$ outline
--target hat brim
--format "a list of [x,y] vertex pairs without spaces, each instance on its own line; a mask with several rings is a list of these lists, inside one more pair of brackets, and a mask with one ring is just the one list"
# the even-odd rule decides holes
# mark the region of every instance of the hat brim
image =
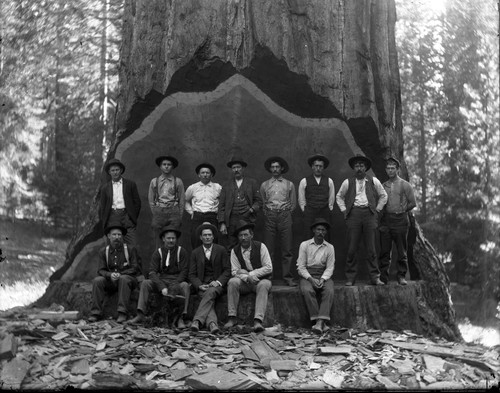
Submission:
[[322,155],[316,155],[309,157],[307,163],[308,161],[308,165],[311,166],[313,165],[314,161],[322,161],[324,164],[324,169],[325,169],[329,166],[329,162],[328,158]]
[[356,162],[360,161],[364,163],[366,167],[366,171],[370,169],[372,164],[370,159],[366,158],[368,157],[358,156],[354,156],[356,157],[351,157],[348,161],[349,166],[353,169]]
[[316,226],[321,225],[325,226],[328,230],[332,227],[331,226],[327,221],[323,220],[324,221],[320,221],[313,223],[310,227],[310,229],[313,230]]
[[105,172],[108,173],[109,173],[109,168],[110,170],[111,166],[119,166],[121,168],[122,172],[122,175],[125,171],[125,165],[123,163],[119,162],[109,162],[111,163],[106,164],[105,168]]
[[159,234],[159,238],[162,239],[164,234],[167,232],[172,232],[176,233],[176,237],[179,238],[181,236],[182,232],[174,228],[164,228]]
[[281,174],[287,173],[289,169],[289,166],[287,162],[283,158],[279,157],[275,156],[277,157],[271,157],[266,160],[264,164],[265,169],[269,172],[271,173],[270,167],[273,162],[279,162],[282,168],[282,170]]
[[227,163],[227,167],[231,168],[233,165],[237,164],[241,164],[242,167],[247,167],[247,163],[245,161],[241,160],[232,160],[234,161],[230,161]]
[[233,233],[234,238],[235,237],[238,237],[239,233],[244,230],[248,229],[252,229],[252,231],[255,227],[255,224],[251,223],[248,223],[238,228],[237,227]]
[[112,225],[107,227],[106,227],[104,232],[106,236],[109,234],[111,230],[116,229],[120,229],[122,233],[122,236],[126,236],[127,232],[127,229],[124,227],[120,225]]
[[158,167],[160,167],[162,162],[165,160],[172,162],[173,168],[175,168],[177,167],[179,162],[178,161],[175,157],[169,156],[160,156],[155,159],[155,162]]
[[196,229],[197,237],[201,236],[202,231],[205,229],[211,229],[213,233],[213,234],[215,238],[218,234],[218,231],[216,227],[214,225],[210,224],[202,224]]
[[198,165],[195,170],[196,174],[200,174],[199,173],[202,168],[206,168],[210,169],[212,176],[215,176],[216,172],[215,168],[210,164],[204,163],[199,165]]

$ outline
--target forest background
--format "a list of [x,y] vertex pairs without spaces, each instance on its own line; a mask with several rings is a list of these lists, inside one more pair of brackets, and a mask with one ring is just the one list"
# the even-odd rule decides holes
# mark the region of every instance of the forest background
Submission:
[[[402,92],[405,158],[417,198],[415,217],[445,265],[452,282],[469,286],[482,299],[500,301],[500,198],[499,3],[494,0],[396,0],[398,19],[396,30]],[[8,226],[14,221],[35,223],[57,240],[54,247],[64,248],[70,238],[82,228],[100,180],[103,163],[112,140],[118,88],[118,76],[123,0],[81,0],[69,2],[61,0],[3,0],[0,4],[0,175],[0,248],[7,240]],[[25,281],[36,280],[45,288],[52,268],[41,276],[21,275]],[[17,281],[12,278],[10,283],[2,279],[4,289]],[[20,237],[25,244],[30,242],[29,237]],[[19,296],[19,286],[13,291]]]

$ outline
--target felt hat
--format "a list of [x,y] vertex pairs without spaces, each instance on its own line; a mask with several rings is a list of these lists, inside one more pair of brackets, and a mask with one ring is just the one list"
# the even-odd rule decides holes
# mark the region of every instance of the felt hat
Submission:
[[213,165],[212,165],[208,163],[202,163],[197,166],[195,170],[198,175],[199,173],[202,168],[207,168],[211,170],[212,176],[215,176],[216,171]]
[[322,218],[316,218],[310,227],[311,231],[312,230],[317,226],[319,225],[323,225],[328,229],[330,229],[330,224],[326,219]]
[[395,158],[395,157],[392,156],[386,159],[386,164],[392,161],[393,162],[396,164],[397,168],[400,168],[400,161]]
[[216,227],[212,224],[208,222],[205,222],[203,223],[197,227],[196,232],[198,237],[200,236],[202,231],[205,229],[211,229],[214,236],[215,238],[218,234],[218,231]]
[[159,167],[160,167],[162,162],[165,160],[167,160],[171,162],[173,166],[173,168],[175,168],[177,167],[179,162],[178,161],[175,157],[162,155],[162,156],[157,157],[155,160],[156,165]]
[[314,162],[314,161],[318,160],[323,162],[324,163],[324,167],[325,169],[328,167],[329,163],[329,161],[327,157],[323,155],[319,154],[312,155],[314,156],[309,157],[307,161],[309,166],[312,166]]
[[115,158],[113,158],[106,163],[105,168],[105,172],[108,173],[111,166],[115,165],[119,166],[122,170],[122,173],[126,172],[125,171],[125,165],[119,160]]
[[247,167],[247,163],[242,159],[238,157],[234,157],[227,163],[227,167],[231,168],[234,164],[241,164],[242,167]]
[[251,229],[253,230],[255,226],[255,224],[247,222],[243,220],[240,220],[236,228],[233,233],[233,236],[238,237],[239,233],[244,230],[247,229]]
[[164,227],[160,230],[159,237],[161,240],[163,236],[166,232],[173,232],[175,233],[177,238],[179,238],[181,235],[182,234],[180,230],[176,227],[171,225],[168,225]]
[[127,233],[127,229],[121,225],[119,224],[111,224],[106,227],[104,231],[105,235],[107,236],[112,229],[117,229],[121,230],[122,236],[125,236]]
[[273,162],[279,162],[282,168],[282,174],[288,172],[289,168],[288,163],[282,157],[276,156],[274,156],[267,159],[264,164],[265,169],[269,172],[271,172],[270,167]]
[[351,157],[348,161],[349,166],[354,169],[354,166],[356,162],[360,161],[364,163],[367,171],[371,168],[371,160],[363,155],[359,154],[354,155],[356,156]]

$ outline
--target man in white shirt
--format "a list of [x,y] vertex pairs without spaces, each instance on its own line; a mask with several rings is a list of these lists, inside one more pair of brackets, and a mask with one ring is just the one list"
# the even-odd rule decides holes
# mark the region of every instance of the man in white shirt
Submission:
[[[185,196],[185,209],[191,218],[191,245],[193,250],[202,243],[198,235],[197,237],[196,229],[204,222],[208,222],[217,227],[218,223],[217,215],[219,206],[219,200],[222,188],[220,184],[210,181],[216,172],[214,167],[208,163],[202,163],[195,168],[200,181],[189,186],[186,191]],[[217,243],[217,239],[213,240]]]
[[[299,253],[297,261],[297,268],[300,279],[300,289],[305,301],[311,321],[317,321],[312,328],[313,331],[320,334],[327,329],[326,322],[330,320],[331,309],[333,304],[334,288],[332,277],[335,261],[335,253],[333,245],[326,241],[325,237],[330,227],[329,222],[322,218],[317,218],[312,224],[310,228],[313,233],[313,238],[302,242],[299,248]],[[316,295],[318,291],[322,297],[319,306]]]
[[[324,170],[328,167],[329,163],[328,158],[320,154],[316,154],[309,157],[307,161],[312,170],[312,174],[302,179],[299,184],[298,191],[298,203],[301,210],[304,214],[304,239],[309,239],[311,235],[310,226],[316,218],[322,218],[330,223],[335,200],[335,187],[332,179],[323,174]],[[329,231],[327,234],[327,240],[329,240]]]
[[359,248],[359,242],[363,236],[369,272],[370,280],[373,285],[385,285],[380,279],[375,243],[375,231],[378,225],[379,215],[387,201],[387,194],[379,180],[366,173],[371,167],[371,160],[362,155],[356,155],[348,160],[349,165],[354,171],[354,176],[345,180],[342,184],[336,197],[337,204],[344,215],[347,227],[348,250],[345,270],[346,280],[346,287],[354,284],[357,272],[357,262],[355,256]]
[[268,249],[263,243],[253,240],[253,230],[255,225],[241,220],[233,235],[238,238],[239,242],[231,251],[231,271],[232,277],[229,281],[228,286],[228,315],[229,319],[224,328],[230,328],[236,325],[237,321],[237,313],[240,294],[246,294],[250,292],[256,292],[254,323],[253,331],[260,332],[264,330],[263,323],[267,306],[268,295],[271,288],[272,264]]

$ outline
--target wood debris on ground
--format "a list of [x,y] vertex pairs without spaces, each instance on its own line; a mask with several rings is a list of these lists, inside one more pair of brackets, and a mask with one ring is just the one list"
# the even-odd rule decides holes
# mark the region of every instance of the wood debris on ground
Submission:
[[178,390],[210,389],[215,390],[276,390],[373,389],[403,390],[412,389],[487,389],[498,386],[500,372],[499,347],[492,348],[427,338],[408,331],[402,332],[374,330],[360,331],[335,327],[319,336],[306,329],[274,326],[259,334],[252,333],[250,328],[242,327],[214,335],[202,330],[195,334],[188,330],[120,324],[110,319],[93,323],[73,319],[74,313],[66,312],[69,319],[57,318],[51,313],[27,308],[11,312],[0,313],[0,385],[1,389],[51,390],[72,387],[81,389]]

